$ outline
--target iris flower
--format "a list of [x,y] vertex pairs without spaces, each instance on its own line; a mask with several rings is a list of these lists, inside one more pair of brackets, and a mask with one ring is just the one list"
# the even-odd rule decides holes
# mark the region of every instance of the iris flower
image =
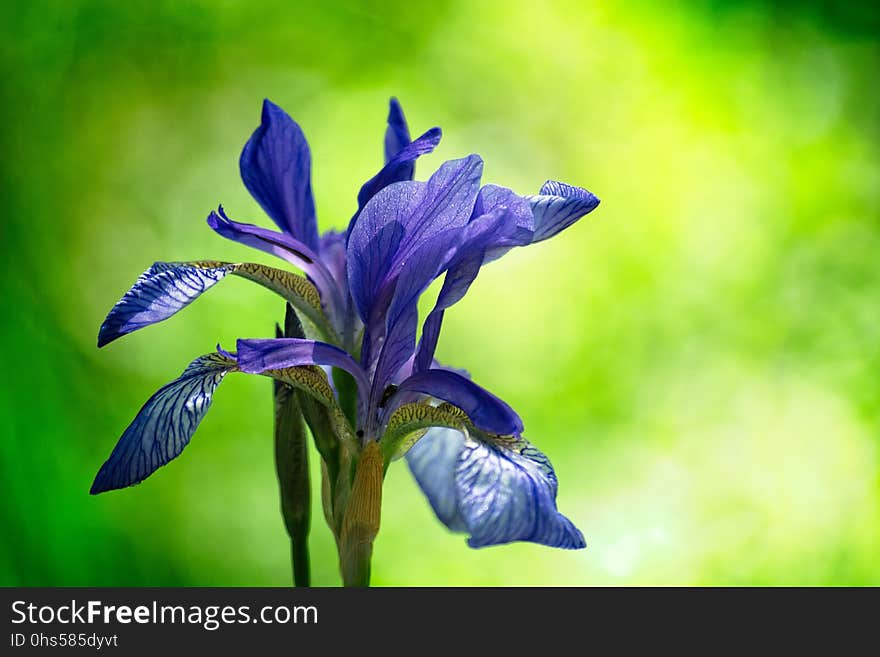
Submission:
[[[182,453],[211,404],[214,392],[227,373],[240,372],[275,378],[276,423],[275,435],[282,510],[292,542],[297,584],[307,582],[308,480],[303,422],[309,427],[322,461],[322,498],[326,519],[337,540],[344,583],[368,584],[372,544],[379,527],[382,481],[389,464],[403,456],[440,521],[453,531],[468,534],[467,544],[476,548],[523,540],[571,550],[586,546],[580,530],[556,509],[557,479],[549,459],[523,436],[524,422],[509,405],[458,370],[439,364],[434,356],[445,312],[463,297],[484,265],[515,249],[555,236],[599,205],[596,196],[581,188],[549,180],[536,195],[520,196],[509,189],[481,182],[483,163],[477,154],[445,162],[425,182],[413,180],[415,160],[438,146],[442,131],[435,127],[412,141],[400,104],[392,98],[384,142],[385,166],[358,191],[357,208],[345,232],[318,232],[311,182],[311,155],[301,128],[279,106],[264,100],[261,124],[246,143],[239,162],[244,184],[279,230],[231,220],[221,207],[207,217],[208,225],[223,237],[279,257],[305,274],[244,262],[158,262],[152,265],[112,309],[99,331],[98,346],[172,316],[229,275],[244,277],[279,294],[288,303],[284,328],[277,327],[275,338],[238,339],[234,353],[220,348],[191,362],[179,377],[159,390],[146,402],[99,471],[90,492],[95,494],[136,484]],[[417,341],[419,296],[440,276],[445,276],[436,303],[424,319]]]

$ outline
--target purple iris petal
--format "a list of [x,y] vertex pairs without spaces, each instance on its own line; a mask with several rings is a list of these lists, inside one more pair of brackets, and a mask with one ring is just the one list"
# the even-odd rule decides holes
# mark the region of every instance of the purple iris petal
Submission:
[[391,382],[404,364],[413,355],[418,316],[417,305],[419,297],[437,276],[449,257],[449,253],[454,252],[464,228],[454,228],[435,235],[421,244],[419,249],[403,268],[384,318],[384,337],[373,375],[371,410],[375,410],[387,384]]
[[547,181],[541,188],[539,195],[530,197],[529,201],[534,215],[534,234],[531,242],[537,242],[550,238],[571,225],[597,207],[600,201],[596,196],[584,189],[555,181]]
[[556,476],[548,458],[525,439],[519,439],[510,447],[466,439],[460,432],[450,429],[431,429],[406,453],[409,467],[440,520],[453,531],[464,531],[469,534],[468,545],[474,548],[524,541],[566,549],[586,548],[583,535],[556,507]]
[[[448,267],[444,282],[434,307],[424,322],[422,335],[414,365],[415,371],[428,369],[431,365],[436,347],[445,310],[462,299],[479,272],[488,248],[506,238],[515,227],[514,222],[515,216],[504,207],[494,207],[489,213],[478,216],[467,225],[461,243]],[[481,206],[478,198],[477,207]]]
[[149,399],[120,438],[107,461],[102,465],[91,488],[91,495],[136,484],[179,455],[189,442],[198,425],[210,407],[215,389],[229,371],[235,369],[236,363],[219,354],[211,354],[197,359],[188,366],[179,378],[164,386]]
[[442,135],[440,128],[435,127],[428,131],[394,155],[379,172],[362,186],[358,194],[358,210],[352,218],[349,227],[350,232],[364,206],[382,189],[395,182],[411,180],[414,174],[414,161],[422,155],[432,152],[439,143]]
[[485,214],[501,207],[506,208],[511,217],[514,226],[509,233],[499,237],[496,244],[490,246],[491,248],[521,246],[529,244],[532,240],[534,232],[534,216],[528,200],[507,188],[491,184],[487,184],[481,188],[475,207],[475,215]]
[[355,306],[361,318],[368,326],[371,316],[384,309],[374,307],[378,298],[387,304],[391,298],[386,289],[395,281],[402,267],[424,242],[440,232],[465,225],[471,215],[482,170],[482,159],[473,155],[463,159],[447,162],[425,183],[412,181],[395,183],[383,189],[365,206],[351,232],[348,245],[348,277]]
[[114,306],[100,327],[97,346],[101,347],[126,334],[167,319],[185,307],[231,272],[233,268],[227,265],[210,268],[198,267],[185,263],[172,263],[156,262],[139,277],[133,286]]
[[318,249],[318,236],[315,209],[311,186],[311,154],[306,140],[300,127],[279,107],[267,99],[263,103],[261,124],[245,145],[240,158],[240,169],[243,182],[252,195],[281,230],[307,245],[313,251]]
[[333,345],[313,340],[294,338],[277,338],[275,339],[238,339],[237,344],[237,354],[238,366],[243,372],[258,374],[268,370],[305,365],[331,366],[340,368],[350,373],[357,383],[364,402],[369,390],[369,385],[361,367],[347,352]]
[[211,212],[206,221],[214,231],[226,238],[279,257],[299,267],[305,271],[316,266],[320,259],[313,250],[306,244],[287,234],[265,229],[252,224],[236,222],[229,219],[221,206],[217,212]]
[[447,370],[431,369],[414,374],[399,384],[398,393],[419,392],[450,403],[464,411],[477,428],[490,433],[502,435],[520,434],[523,430],[522,420],[510,406],[493,394],[457,373]]
[[346,235],[350,235],[361,211],[368,201],[383,188],[395,182],[412,180],[415,169],[415,159],[432,151],[438,144],[442,135],[441,130],[436,127],[428,131],[413,142],[401,107],[397,99],[392,97],[389,106],[388,123],[384,139],[385,165],[377,174],[363,185],[358,194],[358,209],[350,220]]
[[330,230],[322,234],[319,241],[319,255],[321,261],[329,271],[339,287],[343,290],[347,290],[348,283],[347,279],[345,241],[345,235],[340,232]]
[[410,469],[427,498],[439,520],[451,530],[463,533],[469,531],[459,510],[458,493],[455,481],[456,465],[464,444],[464,436],[456,430],[438,427],[430,429],[406,454],[406,459]]
[[[410,135],[406,120],[401,106],[397,98],[392,97],[389,102],[389,111],[387,121],[387,127],[384,139],[384,144],[385,162],[387,163],[398,153],[411,142]],[[411,179],[412,173],[408,178]]]
[[565,549],[580,549],[586,547],[583,535],[568,518],[558,512],[556,504],[557,480],[549,459],[535,447],[527,443],[518,450],[508,449],[504,446],[466,440],[456,468],[456,482],[459,493],[460,511],[471,533],[468,544],[472,549],[516,541],[528,541]]
[[221,205],[217,212],[211,212],[207,219],[209,226],[220,235],[231,240],[279,257],[295,265],[304,271],[317,287],[332,319],[335,319],[343,303],[339,289],[334,280],[332,275],[320,258],[310,247],[287,234],[269,230],[250,224],[232,221],[226,215]]
[[568,518],[558,512],[556,504],[557,482],[552,466],[546,456],[523,439],[517,439],[510,447],[475,441],[454,430],[436,428],[428,431],[407,453],[407,461],[414,476],[428,498],[439,519],[451,529],[469,533],[468,545],[475,548],[520,541],[527,541],[564,549],[578,549],[586,546],[581,533]]
[[482,265],[501,256],[514,246],[522,246],[545,239],[560,231],[597,206],[599,201],[589,191],[549,180],[541,189],[541,195],[532,197],[528,201],[506,188],[488,184],[482,188],[475,202],[474,219],[469,226],[474,234],[466,237],[451,264],[435,306],[424,322],[422,335],[414,365],[416,371],[430,367],[436,347],[445,310],[460,300],[475,279]]

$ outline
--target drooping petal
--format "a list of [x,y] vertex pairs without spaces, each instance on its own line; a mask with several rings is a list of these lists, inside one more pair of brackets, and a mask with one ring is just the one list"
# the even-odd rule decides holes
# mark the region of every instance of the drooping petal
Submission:
[[98,348],[103,346],[124,335],[169,318],[187,305],[230,273],[228,266],[209,268],[192,267],[187,263],[171,263],[157,262],[141,275],[129,291],[115,304],[100,327],[98,338]]
[[396,279],[405,263],[424,242],[440,232],[465,225],[469,221],[478,189],[483,160],[473,155],[463,159],[447,162],[425,183],[412,181],[395,183],[383,189],[367,203],[351,232],[348,244],[348,278],[355,305],[362,320],[368,325],[377,298],[391,303],[386,290]]
[[385,133],[384,142],[385,163],[387,163],[397,154],[411,142],[409,129],[401,106],[397,98],[392,97],[389,102],[389,111],[387,121],[387,128]]
[[318,236],[315,209],[311,186],[311,154],[305,137],[299,126],[285,111],[267,99],[263,103],[261,124],[245,145],[240,158],[240,169],[243,182],[252,195],[281,230],[307,245],[313,251],[318,248]]
[[306,316],[324,333],[331,329],[322,311],[320,297],[314,286],[304,278],[293,273],[253,263],[230,263],[214,261],[194,261],[190,262],[156,262],[139,277],[134,285],[111,310],[100,329],[98,339],[99,347],[136,330],[167,319],[188,305],[222,279],[231,274],[252,280],[273,291],[289,301]]
[[523,431],[523,422],[511,407],[498,397],[461,375],[448,370],[430,369],[413,374],[399,385],[397,393],[419,392],[447,402],[463,410],[477,428],[490,433],[503,435],[518,434]]
[[455,481],[455,475],[457,463],[464,446],[464,435],[458,431],[446,428],[435,428],[430,430],[410,448],[406,455],[408,465],[417,482],[426,496],[439,520],[451,530],[464,533],[468,529],[459,510],[458,493]]
[[338,367],[350,373],[355,379],[364,399],[369,389],[367,379],[360,365],[345,351],[333,345],[313,340],[294,338],[278,338],[274,339],[239,339],[237,343],[238,365],[243,372],[259,374],[265,371],[305,365],[317,365]]
[[585,189],[554,181],[547,181],[541,188],[539,195],[528,197],[534,217],[534,233],[531,243],[537,242],[550,238],[571,225],[597,207],[600,201],[597,197]]
[[475,548],[518,541],[527,541],[560,548],[574,549],[586,547],[583,536],[570,520],[558,512],[556,505],[557,481],[548,458],[523,438],[507,437],[496,442],[478,441],[458,431],[444,428],[429,430],[407,453],[408,464],[440,520],[451,529],[469,533],[468,545]]
[[221,354],[209,354],[193,361],[179,378],[164,386],[149,399],[123,434],[108,459],[100,469],[91,488],[91,495],[136,484],[179,455],[188,443],[211,404],[215,390],[227,373],[236,369],[236,363]]
[[514,541],[527,541],[564,549],[578,549],[586,546],[583,536],[570,520],[558,512],[556,504],[557,482],[552,466],[546,456],[522,438],[508,446],[470,440],[465,442],[456,467],[456,484],[459,495],[459,508],[471,535],[467,544],[474,548],[508,543]]

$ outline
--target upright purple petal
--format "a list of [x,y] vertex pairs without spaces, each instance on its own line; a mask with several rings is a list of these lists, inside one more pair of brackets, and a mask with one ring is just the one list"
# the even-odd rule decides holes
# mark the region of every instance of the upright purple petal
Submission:
[[348,247],[348,278],[356,309],[364,323],[368,324],[377,299],[389,304],[391,298],[386,289],[396,280],[403,266],[425,241],[444,230],[464,226],[470,218],[479,185],[479,180],[482,170],[482,160],[474,155],[463,159],[447,162],[425,183],[412,181],[395,183],[381,190],[365,207],[351,232]]
[[306,140],[300,127],[279,107],[267,99],[263,103],[261,124],[245,145],[240,158],[240,169],[243,182],[252,195],[281,230],[307,245],[313,251],[318,249],[318,236],[315,209],[311,186],[311,154]]
[[358,208],[350,220],[346,235],[350,234],[364,206],[378,191],[395,182],[413,180],[416,159],[422,155],[429,153],[437,146],[441,137],[441,130],[435,127],[425,133],[413,142],[401,107],[397,99],[392,97],[390,101],[387,127],[384,140],[385,158],[385,165],[377,174],[363,185],[358,194]]
[[428,131],[394,155],[379,172],[362,186],[358,194],[358,209],[350,221],[348,232],[350,233],[365,205],[382,189],[393,183],[412,179],[414,172],[414,163],[417,158],[434,150],[441,138],[442,134],[440,128],[435,127]]
[[[397,98],[392,97],[389,102],[389,111],[387,121],[387,128],[385,133],[384,142],[385,163],[387,163],[411,142],[409,129],[401,106]],[[411,180],[412,174],[409,177]]]
[[477,428],[490,433],[502,435],[520,434],[523,430],[523,423],[515,411],[501,399],[463,376],[448,370],[432,369],[413,374],[399,385],[397,394],[417,392],[445,401],[463,410]]
[[323,233],[320,238],[319,243],[319,256],[321,261],[328,270],[341,290],[347,290],[348,286],[346,263],[346,242],[345,234],[331,230]]
[[[402,270],[387,312],[384,317],[383,338],[373,375],[370,410],[375,411],[386,385],[392,381],[403,365],[412,355],[414,350],[418,316],[417,305],[419,297],[437,276],[449,257],[449,252],[454,252],[464,228],[454,228],[435,235],[424,242]],[[369,335],[374,338],[376,331],[374,327]]]

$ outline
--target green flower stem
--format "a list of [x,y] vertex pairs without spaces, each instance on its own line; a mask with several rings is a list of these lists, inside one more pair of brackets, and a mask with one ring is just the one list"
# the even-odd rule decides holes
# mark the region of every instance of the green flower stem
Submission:
[[276,466],[279,483],[282,512],[286,529],[291,541],[291,554],[295,586],[310,586],[310,573],[308,539],[310,524],[310,488],[308,464],[308,446],[305,426],[297,400],[299,394],[287,384],[275,382],[275,403],[276,411],[275,434],[275,448]]
[[[311,506],[307,435],[302,408],[305,396],[291,386],[274,380],[275,423],[274,434],[276,469],[279,482],[281,508],[285,526],[291,542],[291,555],[294,586],[310,586],[310,562],[308,542]],[[288,303],[284,331],[276,326],[276,336],[302,337],[302,329],[292,307]]]

